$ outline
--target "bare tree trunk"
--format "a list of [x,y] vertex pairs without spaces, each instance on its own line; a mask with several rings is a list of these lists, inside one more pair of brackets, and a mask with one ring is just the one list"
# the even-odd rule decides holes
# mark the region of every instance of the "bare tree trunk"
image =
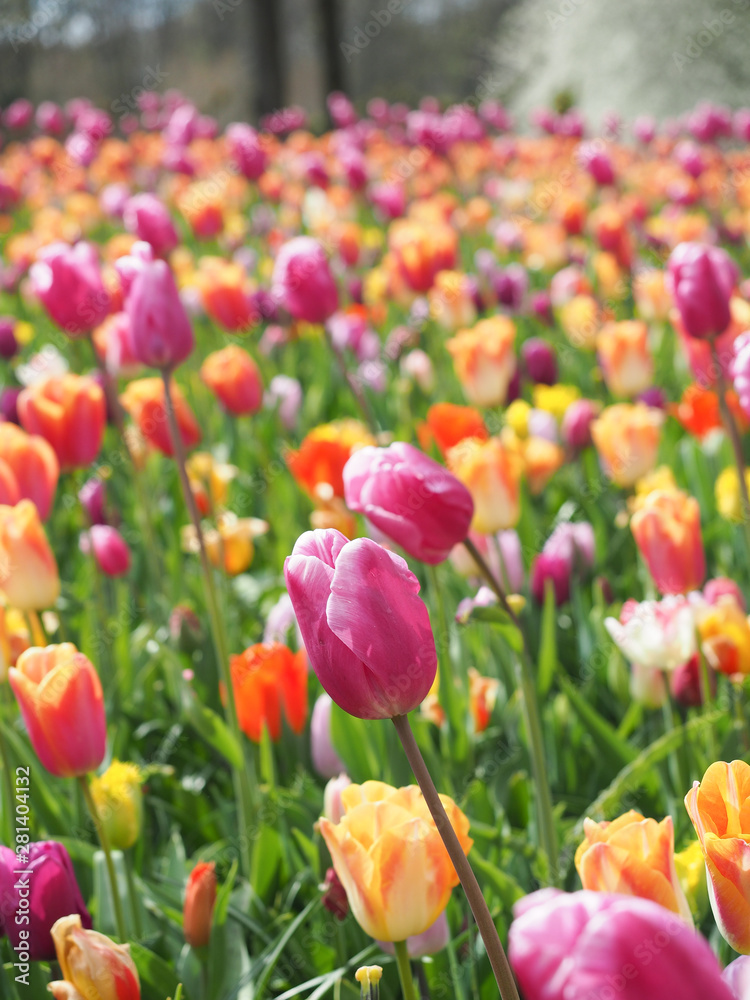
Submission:
[[339,18],[338,0],[318,0],[318,8],[322,34],[324,59],[324,82],[326,93],[345,90],[345,71],[341,47],[341,32]]
[[280,25],[280,0],[254,0],[254,16],[251,29],[254,35],[256,71],[255,92],[255,110],[258,117],[283,107],[285,103],[285,63],[283,42]]

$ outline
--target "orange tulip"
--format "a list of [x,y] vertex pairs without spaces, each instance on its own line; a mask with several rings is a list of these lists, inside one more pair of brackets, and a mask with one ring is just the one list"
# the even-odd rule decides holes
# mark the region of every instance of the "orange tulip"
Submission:
[[2,503],[13,505],[23,498],[34,501],[42,521],[49,516],[59,477],[59,464],[53,448],[44,438],[37,435],[30,435],[12,422],[0,423],[0,458]]
[[[367,934],[380,941],[401,941],[425,931],[443,913],[458,878],[422,795],[416,785],[398,789],[378,781],[369,781],[361,785],[349,785],[341,791],[341,798],[345,813],[336,825],[323,816],[318,824],[331,854],[334,868],[345,889],[354,916]],[[442,802],[463,849],[467,854],[472,844],[468,835],[469,821],[450,798],[441,795]]]
[[[695,383],[686,388],[679,403],[670,405],[669,411],[682,425],[687,431],[701,440],[714,431],[723,429],[723,423],[720,411],[718,394]],[[747,418],[741,408],[736,394],[733,389],[726,392],[726,399],[735,420],[743,431],[747,429]]]
[[236,415],[251,414],[259,410],[263,401],[263,385],[261,375],[256,364],[249,354],[237,345],[231,345],[207,356],[200,369],[201,378],[228,411]]
[[611,822],[598,823],[588,818],[584,820],[585,838],[576,851],[575,863],[584,889],[589,890],[630,895],[652,900],[675,913],[692,926],[693,921],[688,903],[676,873],[674,857],[674,831],[671,816],[659,822],[631,810]]
[[655,490],[642,500],[631,520],[631,529],[637,545],[659,590],[664,594],[686,593],[700,587],[705,577],[705,559],[700,527],[700,509],[696,499],[679,490]]
[[281,643],[259,643],[248,648],[242,654],[231,657],[231,675],[240,727],[253,742],[260,742],[263,728],[267,726],[271,740],[278,741],[282,734],[282,712],[291,729],[298,734],[302,732],[306,723],[308,706],[307,683],[307,661],[303,649],[295,654]]
[[732,595],[725,595],[703,612],[699,617],[698,628],[702,651],[711,667],[729,676],[750,674],[750,620]]
[[209,944],[213,915],[217,894],[217,882],[214,863],[199,862],[191,872],[187,882],[183,912],[183,931],[186,942],[193,948],[205,947]]
[[520,516],[520,482],[523,469],[523,459],[516,448],[508,448],[495,436],[486,441],[481,441],[475,438],[465,438],[447,453],[448,466],[454,474],[469,490],[474,502],[474,515],[470,530],[483,534],[492,534],[516,525]]
[[104,391],[93,378],[67,373],[60,376],[51,376],[33,384],[21,392],[18,401],[18,412],[23,427],[30,433],[40,435],[50,443],[56,454],[61,468],[65,470],[89,465],[95,458],[101,446],[107,415]]
[[50,773],[60,777],[80,776],[96,769],[102,762],[106,748],[106,723],[102,688],[95,667],[71,642],[44,648],[33,647],[20,654],[15,668],[9,669],[9,681],[18,702],[33,747],[42,764]]
[[42,526],[34,503],[29,500],[22,500],[14,507],[0,505],[0,589],[4,594],[8,604],[21,610],[40,610],[52,606],[59,596],[60,583],[57,565]]
[[517,368],[514,344],[516,331],[513,322],[505,316],[498,315],[480,321],[472,328],[459,331],[446,345],[453,358],[456,374],[470,403],[477,406],[498,406],[504,404],[509,384]]
[[476,669],[472,667],[468,670],[469,684],[469,703],[474,723],[475,733],[481,733],[487,728],[496,702],[500,684],[497,679],[480,675]]
[[226,261],[219,257],[204,257],[200,259],[196,280],[206,313],[227,331],[248,331],[258,323],[260,317],[251,297],[253,289],[252,285],[240,264]]
[[452,227],[442,222],[423,222],[411,219],[397,219],[390,226],[388,238],[389,247],[398,273],[413,292],[426,293],[432,286],[439,271],[450,270],[455,266],[458,249],[458,235]]
[[459,405],[445,402],[435,404],[429,408],[425,422],[418,427],[417,434],[422,450],[429,451],[433,440],[443,457],[455,445],[465,438],[473,437],[483,441],[490,437],[480,412],[472,407]]
[[628,404],[622,403],[605,408],[597,419],[591,424],[592,437],[606,475],[610,477],[616,485],[623,487],[631,486],[655,467],[664,417],[664,413],[643,403]]
[[[151,444],[168,456],[173,456],[173,450],[164,401],[164,386],[161,378],[157,376],[140,379],[129,383],[120,399],[123,407],[137,424],[143,437]],[[176,383],[172,382],[171,390],[177,421],[185,448],[193,448],[201,439],[201,432],[193,413]]]
[[289,452],[285,458],[294,479],[313,497],[321,485],[328,486],[333,490],[333,496],[344,498],[343,469],[355,448],[377,443],[365,426],[356,420],[349,418],[316,427],[306,436],[297,452]]
[[705,861],[709,882],[709,896],[714,917],[723,936],[735,950],[743,954],[750,954],[750,886],[747,881],[750,868],[750,765],[738,759],[730,763],[718,761],[710,765],[701,782],[695,782],[692,789],[685,797],[686,808],[698,836]]
[[60,918],[53,926],[51,932],[64,980],[51,983],[48,988],[55,1000],[140,1000],[141,995],[138,971],[129,953],[129,945],[117,944],[104,935],[94,931],[83,929],[80,916],[76,914]]
[[7,679],[9,667],[16,665],[18,658],[30,645],[30,637],[24,614],[17,609],[7,608],[0,605],[0,683]]
[[635,320],[607,323],[597,335],[596,346],[605,382],[610,392],[617,396],[632,397],[646,390],[653,382],[653,362],[648,344],[648,328],[644,322]]

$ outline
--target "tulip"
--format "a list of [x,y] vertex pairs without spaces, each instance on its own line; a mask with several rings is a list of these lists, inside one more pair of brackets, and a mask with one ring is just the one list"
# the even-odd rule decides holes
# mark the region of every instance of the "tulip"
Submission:
[[295,654],[287,647],[279,643],[259,643],[248,648],[242,654],[231,657],[230,664],[234,694],[240,728],[255,744],[261,741],[263,728],[266,727],[272,741],[277,742],[282,736],[282,712],[292,731],[298,734],[303,731],[307,717],[307,664],[304,649]]
[[419,596],[419,584],[403,559],[364,537],[350,542],[335,529],[306,532],[296,541],[292,555],[286,558],[284,571],[288,589],[311,664],[324,689],[341,708],[355,716],[366,719],[389,718],[408,713],[420,704],[434,682],[437,665],[435,647],[427,610]]
[[249,125],[245,123],[233,123],[226,127],[225,136],[230,159],[234,162],[241,173],[249,180],[257,180],[263,173],[266,168],[267,156],[260,143],[258,133]]
[[555,597],[555,602],[558,606],[566,602],[570,597],[571,564],[568,558],[560,553],[542,551],[534,560],[531,571],[531,590],[535,600],[540,604],[544,604],[546,584],[548,580],[552,583]]
[[106,724],[102,688],[94,666],[71,642],[42,648],[32,647],[21,654],[15,667],[9,670],[9,681],[17,700],[33,747],[42,764],[51,774],[61,777],[83,776],[101,764],[106,748]]
[[214,352],[205,359],[200,370],[201,378],[229,412],[239,415],[256,413],[261,407],[263,399],[263,387],[262,378],[257,366],[249,354],[237,345],[231,345],[221,350]]
[[728,597],[733,598],[738,607],[745,611],[746,607],[744,597],[737,583],[733,580],[723,577],[716,577],[706,582],[703,591],[703,595],[708,604],[715,605],[719,603],[723,598]]
[[123,221],[127,231],[135,234],[139,240],[149,243],[158,256],[164,257],[174,249],[179,242],[179,236],[167,208],[157,196],[146,192],[142,192],[130,198],[124,206]]
[[324,806],[323,813],[326,818],[336,825],[339,822],[345,811],[342,796],[344,789],[351,785],[351,780],[346,773],[343,772],[336,777],[330,779],[327,783],[324,790]]
[[332,779],[345,770],[345,766],[334,749],[331,736],[331,711],[333,702],[329,695],[324,693],[319,696],[313,708],[310,727],[311,755],[314,768],[321,777]]
[[557,382],[557,362],[554,350],[551,345],[541,338],[533,337],[523,343],[521,350],[524,371],[532,382],[552,385]]
[[647,601],[639,603],[631,599],[623,605],[619,621],[611,617],[605,619],[604,624],[616,645],[629,660],[647,669],[662,671],[675,670],[690,659],[696,651],[696,619],[700,604],[681,596],[668,596],[660,601]]
[[57,565],[40,522],[37,510],[32,501],[24,499],[14,506],[0,506],[0,588],[10,606],[26,611],[48,608],[56,602],[60,592],[60,583]]
[[110,525],[95,524],[81,539],[81,551],[91,551],[100,570],[106,575],[112,577],[118,577],[127,574],[130,568],[131,556],[129,547],[118,530]]
[[470,276],[462,272],[445,270],[437,273],[433,286],[427,291],[431,317],[443,328],[450,331],[469,326],[476,321],[476,308],[474,302],[472,281]]
[[[123,407],[136,422],[143,437],[151,444],[166,455],[173,456],[173,447],[168,425],[164,399],[164,387],[162,379],[158,377],[151,377],[130,382],[120,398]],[[200,429],[190,408],[178,386],[172,382],[171,391],[177,421],[185,448],[189,449],[195,446],[201,439]]]
[[[345,814],[336,825],[324,817],[319,820],[320,830],[331,853],[334,867],[345,889],[352,912],[363,930],[378,941],[401,941],[425,932],[443,912],[458,878],[422,795],[416,785],[398,789],[377,781],[369,781],[362,785],[349,785],[342,793]],[[440,796],[463,850],[467,854],[472,842],[468,835],[469,821],[449,797]]]
[[586,399],[580,399],[572,402],[565,412],[561,428],[561,435],[564,442],[575,451],[580,451],[592,444],[592,437],[591,428],[598,415],[601,408],[599,403]]
[[648,344],[648,329],[645,322],[633,320],[605,324],[597,336],[596,345],[605,383],[610,392],[617,396],[633,397],[647,389],[653,381],[653,362]]
[[473,666],[468,672],[469,682],[469,705],[474,723],[474,731],[478,734],[484,732],[489,724],[496,701],[500,686],[499,681],[495,678],[481,676]]
[[661,1000],[667,995],[686,1000],[734,1000],[722,981],[720,967],[708,943],[678,917],[652,901],[613,894],[587,891],[564,893],[554,889],[542,889],[522,899],[514,908],[515,918],[509,933],[509,959],[526,1000]]
[[354,450],[367,445],[374,445],[375,440],[365,426],[356,420],[348,418],[314,428],[305,438],[297,452],[287,452],[286,460],[293,477],[310,495],[315,496],[321,487],[331,491],[335,497],[344,497],[343,471]]
[[[669,687],[671,695],[676,702],[686,708],[703,706],[704,700],[702,673],[698,655],[694,654],[687,662],[677,667],[671,674],[669,678]],[[716,692],[716,672],[709,666],[708,671],[710,691],[712,698]]]
[[731,320],[730,299],[739,277],[738,267],[724,249],[693,242],[680,243],[672,252],[668,265],[667,283],[686,333],[692,338],[709,339],[721,334],[728,328]]
[[107,937],[97,932],[83,928],[81,918],[74,914],[58,919],[51,931],[64,980],[51,983],[48,988],[55,1000],[119,1000],[140,1000],[141,995],[138,971],[129,953],[129,946],[125,944],[116,944]]
[[78,498],[86,513],[89,523],[94,524],[106,524],[108,519],[106,513],[106,490],[105,481],[97,475],[86,481],[78,492]]
[[727,595],[711,606],[700,617],[698,623],[698,631],[701,642],[701,649],[710,667],[729,676],[750,674],[750,620],[746,617],[744,608],[739,605],[733,596]]
[[96,457],[101,446],[107,417],[105,394],[93,378],[67,373],[60,376],[50,376],[26,388],[18,398],[18,410],[22,425],[29,433],[40,435],[50,443],[56,454],[62,470],[88,466]]
[[213,915],[217,894],[217,882],[214,863],[199,862],[190,873],[186,888],[183,912],[183,929],[186,942],[193,948],[205,947],[209,944]]
[[[437,953],[447,946],[450,940],[450,930],[445,912],[444,910],[429,928],[420,934],[409,937],[406,941],[408,955],[412,960]],[[388,954],[395,954],[392,942],[378,941],[378,945]]]
[[401,375],[413,380],[424,394],[430,394],[435,386],[435,369],[433,363],[428,354],[420,349],[415,349],[401,356],[399,367]]
[[51,935],[52,926],[60,917],[79,913],[84,927],[91,928],[92,921],[78,886],[70,857],[65,847],[56,841],[29,842],[15,853],[8,847],[0,845],[0,933],[4,929],[14,950],[28,950],[30,961],[49,961],[55,958],[55,948]]
[[500,315],[479,321],[473,328],[462,330],[446,344],[452,356],[457,376],[470,403],[477,406],[496,406],[505,404],[510,382],[516,370],[517,364],[513,348],[516,331],[513,322],[506,317]]
[[426,422],[417,429],[420,443],[425,450],[429,450],[433,441],[443,456],[453,447],[465,438],[473,437],[485,441],[489,435],[480,412],[472,407],[448,403],[439,403],[431,406],[427,413]]
[[19,387],[10,386],[0,390],[0,415],[4,421],[20,424],[17,411],[17,401],[20,394],[23,390]]
[[2,316],[0,319],[0,357],[6,360],[12,359],[18,351],[19,347],[15,334],[15,329],[16,321],[11,317]]
[[143,799],[141,789],[143,777],[137,765],[114,760],[103,774],[92,779],[90,785],[91,793],[111,847],[120,850],[126,850],[135,844],[141,832],[143,817]]
[[658,490],[649,494],[631,519],[631,529],[637,545],[659,590],[664,594],[676,594],[685,593],[699,588],[705,577],[705,559],[700,529],[700,510],[697,500],[678,490]]
[[91,330],[102,322],[110,310],[110,297],[104,286],[95,246],[86,242],[79,242],[74,247],[58,242],[47,245],[40,253],[37,260],[31,267],[29,273],[33,289],[54,322],[73,338]]
[[345,502],[351,510],[364,514],[375,527],[401,546],[413,557],[433,565],[445,561],[452,548],[466,537],[473,513],[473,503],[470,493],[462,483],[442,466],[411,445],[403,442],[397,442],[386,448],[365,447],[357,450],[347,462],[343,474]]
[[[11,492],[5,496],[17,495],[16,503],[21,499],[32,500],[36,506],[41,520],[46,520],[50,513],[59,477],[59,464],[53,448],[43,437],[28,434],[14,423],[0,423],[0,455],[5,466],[6,486]],[[13,504],[9,499],[2,502]]]
[[516,450],[505,446],[496,436],[484,442],[474,438],[464,439],[447,453],[448,466],[454,474],[468,489],[474,502],[474,515],[470,526],[473,531],[483,534],[492,534],[515,526],[520,516],[520,481],[523,468],[523,460]]
[[275,297],[295,319],[313,323],[322,323],[335,312],[339,304],[338,290],[322,245],[312,237],[298,236],[284,244],[277,255],[272,276],[272,293]]
[[618,404],[606,408],[591,425],[592,437],[605,472],[617,486],[630,487],[655,467],[664,417],[663,412],[641,403],[629,404]]
[[732,992],[736,1000],[750,1000],[750,957],[743,955],[732,962],[726,967],[723,973],[723,979]]
[[192,351],[194,344],[193,331],[185,309],[180,299],[171,269],[165,261],[157,260],[152,262],[146,262],[134,278],[125,303],[125,309],[130,325],[130,339],[135,357],[145,365],[163,369],[172,369],[186,359]]
[[595,141],[581,143],[578,150],[578,159],[581,167],[587,171],[598,185],[610,185],[615,183],[615,174],[611,160],[600,139]]
[[674,832],[671,816],[658,823],[632,810],[609,822],[597,823],[587,818],[583,821],[585,838],[576,851],[575,864],[584,889],[602,892],[613,892],[652,900],[675,913],[692,926],[690,909],[676,873],[674,857]]
[[325,889],[322,899],[323,906],[339,921],[343,921],[349,913],[349,906],[346,892],[334,868],[328,868],[325,880],[321,889]]
[[432,221],[428,223],[411,219],[398,219],[389,226],[388,242],[397,276],[412,292],[425,293],[431,288],[439,271],[455,269],[458,252],[458,238],[456,230],[445,223]]
[[298,380],[282,374],[274,376],[269,383],[268,390],[264,398],[264,406],[277,406],[279,419],[286,430],[292,430],[296,426],[302,401],[302,389]]
[[750,954],[750,895],[748,891],[746,873],[750,856],[750,828],[747,805],[750,798],[750,764],[736,760],[730,763],[720,761],[710,765],[701,782],[696,781],[685,799],[685,805],[701,845],[709,880],[709,896],[714,917],[723,936],[735,950],[743,954]]
[[261,315],[259,304],[253,294],[253,286],[248,278],[245,270],[238,261],[229,262],[220,257],[203,257],[200,261],[200,265],[195,280],[202,302],[207,314],[225,329],[231,332],[247,332],[260,321]]

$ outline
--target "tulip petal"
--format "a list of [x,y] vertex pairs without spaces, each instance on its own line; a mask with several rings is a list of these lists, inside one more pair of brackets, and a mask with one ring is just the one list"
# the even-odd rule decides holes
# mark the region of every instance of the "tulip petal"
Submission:
[[709,895],[715,919],[726,940],[739,952],[745,954],[750,953],[750,844],[739,838],[721,839],[712,834],[706,834],[704,848],[707,866]]

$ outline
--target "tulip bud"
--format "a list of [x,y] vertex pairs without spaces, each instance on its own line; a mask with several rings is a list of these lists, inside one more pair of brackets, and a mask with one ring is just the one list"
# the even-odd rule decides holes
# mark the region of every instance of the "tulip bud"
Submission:
[[543,551],[533,562],[531,573],[531,589],[534,599],[540,604],[544,603],[545,595],[545,586],[548,579],[552,582],[555,596],[555,601],[558,606],[568,600],[570,593],[570,581],[572,568],[569,559],[561,553]]
[[736,264],[724,249],[694,242],[680,243],[671,254],[668,265],[667,282],[685,331],[689,336],[701,339],[714,337],[724,332],[731,322],[730,299],[740,273]]
[[85,482],[79,491],[78,498],[84,509],[90,523],[94,525],[107,523],[105,509],[106,489],[104,480],[95,476]]
[[91,330],[102,322],[110,309],[110,297],[104,286],[95,247],[91,243],[79,242],[73,247],[60,242],[47,245],[40,253],[38,260],[31,266],[29,274],[34,291],[55,323],[73,338]]
[[247,352],[237,345],[232,345],[209,355],[204,361],[200,369],[201,378],[229,412],[236,415],[254,414],[260,409],[263,399],[263,386],[261,374],[255,362]]
[[18,410],[22,425],[30,434],[38,434],[48,441],[56,453],[61,469],[66,470],[88,466],[96,457],[102,444],[107,412],[104,392],[93,378],[67,373],[57,376],[51,375],[27,387],[18,398]]
[[331,779],[340,774],[346,768],[338,756],[332,744],[331,737],[331,711],[333,702],[325,692],[316,699],[311,718],[310,731],[312,761],[316,771],[323,777]]
[[171,269],[165,261],[158,260],[145,263],[133,280],[124,308],[130,321],[131,339],[134,354],[144,365],[164,369],[171,369],[186,359],[193,350],[194,336],[186,311],[180,299]]
[[579,148],[578,153],[579,163],[592,177],[598,185],[609,185],[614,183],[615,179],[614,169],[610,158],[600,141],[584,142]]
[[229,155],[241,173],[249,180],[257,180],[263,173],[266,167],[267,157],[260,143],[258,133],[249,125],[245,123],[232,123],[227,128],[225,134]]
[[0,451],[7,475],[11,480],[11,488],[9,494],[6,486],[7,499],[2,502],[12,505],[11,498],[14,492],[18,495],[15,504],[21,499],[27,499],[33,501],[37,508],[41,520],[46,520],[50,513],[59,477],[59,464],[54,451],[48,442],[38,435],[30,435],[14,424],[8,423],[0,423]]
[[563,440],[575,451],[580,451],[592,444],[591,425],[598,415],[601,405],[589,399],[580,399],[572,402],[568,407],[563,418],[561,430]]
[[0,414],[5,421],[19,424],[20,422],[18,414],[17,405],[18,398],[23,390],[21,387],[14,387],[10,386],[4,388],[0,393]]
[[88,533],[87,541],[99,567],[104,574],[111,577],[118,577],[127,574],[130,568],[131,556],[129,547],[118,530],[112,526],[100,524],[94,524]]
[[187,883],[183,913],[183,929],[186,942],[193,948],[200,948],[208,945],[210,938],[213,914],[217,893],[217,882],[214,863],[199,862],[191,872]]
[[124,208],[123,221],[127,231],[135,234],[137,238],[150,244],[156,254],[163,257],[176,247],[179,241],[179,236],[168,210],[161,200],[153,194],[142,192],[129,199]]
[[115,760],[103,774],[92,779],[90,789],[98,812],[111,846],[119,850],[126,850],[134,845],[141,831],[143,814],[141,784],[143,779],[140,770],[136,765]]
[[322,323],[336,311],[339,301],[338,290],[323,247],[316,239],[306,236],[299,236],[282,245],[276,259],[272,279],[272,293],[294,318],[311,323]]
[[329,868],[326,873],[326,876],[323,888],[325,889],[322,899],[323,905],[334,917],[340,921],[344,920],[348,914],[349,910],[348,899],[344,888],[338,876],[333,868]]
[[324,791],[324,808],[323,812],[325,817],[335,824],[339,822],[344,813],[344,809],[341,796],[344,789],[351,784],[351,780],[345,773],[341,773],[338,777],[333,778],[328,781]]
[[15,324],[15,320],[11,317],[0,317],[0,357],[9,360],[14,357],[18,350],[18,343],[14,332]]
[[550,344],[540,338],[533,337],[523,343],[521,350],[524,369],[530,380],[536,383],[551,385],[557,383],[557,363],[554,350]]
[[80,916],[72,915],[58,919],[51,931],[64,980],[51,983],[49,989],[55,1000],[78,1000],[79,996],[91,1000],[141,1000],[140,983],[137,969],[129,953],[129,945],[116,944],[107,937],[95,931],[83,929]]

